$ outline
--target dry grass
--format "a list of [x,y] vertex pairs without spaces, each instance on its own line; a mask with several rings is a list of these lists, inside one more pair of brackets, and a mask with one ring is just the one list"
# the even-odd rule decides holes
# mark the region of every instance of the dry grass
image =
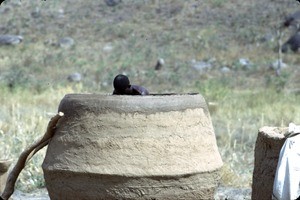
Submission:
[[296,104],[299,100],[299,97],[295,95],[287,95],[280,93],[278,93],[272,89],[259,89],[256,91],[234,91],[229,93],[219,104],[219,110],[212,114],[212,118],[217,136],[217,142],[225,164],[223,177],[223,181],[228,184],[240,187],[250,187],[251,183],[253,168],[254,154],[253,150],[259,128],[263,126],[287,126],[291,122],[300,123],[300,106]]
[[[253,165],[253,150],[258,128],[264,125],[277,126],[285,126],[292,121],[299,124],[300,107],[297,103],[299,98],[296,94],[286,93],[286,88],[290,90],[299,88],[299,82],[295,72],[300,59],[294,55],[284,55],[283,59],[289,66],[280,77],[274,77],[274,71],[269,69],[269,65],[278,58],[274,50],[276,46],[276,28],[285,14],[292,11],[296,3],[289,0],[279,1],[270,1],[206,0],[163,0],[147,0],[141,1],[127,0],[115,7],[106,7],[103,1],[29,1],[7,0],[0,7],[1,16],[0,21],[0,34],[22,34],[25,40],[21,45],[12,47],[0,46],[0,101],[1,105],[0,116],[0,125],[1,157],[11,157],[16,160],[21,150],[44,132],[51,113],[55,113],[60,100],[66,93],[79,92],[108,93],[112,91],[111,82],[117,73],[127,73],[132,82],[146,86],[152,93],[169,92],[185,93],[190,92],[199,92],[210,102],[219,104],[211,113],[220,151],[225,162],[222,184],[242,187],[251,185]],[[31,162],[22,174],[18,187],[25,190],[43,186],[43,178],[40,166],[45,152],[41,152]],[[211,69],[205,72],[200,72],[190,67],[193,59],[200,61],[213,60]],[[50,45],[66,35],[75,39],[75,45],[68,49]],[[74,72],[83,74],[83,81],[78,84],[68,83],[65,77]],[[253,66],[249,69],[245,69],[237,62],[241,58],[248,58]],[[164,58],[166,65],[159,71],[155,71],[154,67],[159,57]],[[30,16],[37,6],[40,10],[40,15],[37,19]],[[225,66],[232,70],[225,74],[219,70]],[[269,34],[271,39],[264,42],[260,40]],[[64,18],[59,17],[60,8],[64,10]]]
[[[2,95],[0,99],[1,104],[0,119],[0,139],[1,143],[0,152],[0,158],[11,158],[16,161],[21,152],[27,147],[42,136],[46,130],[46,127],[50,118],[57,112],[57,105],[66,93],[72,93],[77,91],[71,88],[58,88],[54,90],[48,90],[46,93],[34,94],[30,90],[16,89],[13,93],[6,88],[1,87],[0,90]],[[33,159],[29,162],[24,171],[19,178],[18,187],[23,190],[29,190],[34,188],[43,186],[44,183],[41,166],[42,161],[45,154],[45,148],[40,153],[33,157]]]

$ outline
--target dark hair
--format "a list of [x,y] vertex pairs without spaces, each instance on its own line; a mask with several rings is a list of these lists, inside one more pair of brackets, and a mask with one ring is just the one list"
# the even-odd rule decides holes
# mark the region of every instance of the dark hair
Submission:
[[114,78],[113,85],[115,89],[115,90],[120,91],[124,91],[130,84],[128,77],[124,75],[120,74],[118,75]]

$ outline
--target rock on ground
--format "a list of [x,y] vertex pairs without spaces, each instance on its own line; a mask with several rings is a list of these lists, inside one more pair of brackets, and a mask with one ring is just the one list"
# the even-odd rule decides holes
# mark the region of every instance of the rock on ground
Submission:
[[15,191],[11,197],[10,200],[50,200],[50,198],[46,189],[47,188],[42,188],[44,189],[39,189],[34,191],[30,193],[24,193],[18,190],[15,190]]
[[251,198],[251,192],[252,192],[250,188],[239,188],[223,187],[219,187],[216,192],[215,196],[215,200],[250,200]]

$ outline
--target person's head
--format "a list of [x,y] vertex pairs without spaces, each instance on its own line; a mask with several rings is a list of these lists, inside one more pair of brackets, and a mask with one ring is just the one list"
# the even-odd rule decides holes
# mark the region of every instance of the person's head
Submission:
[[124,75],[120,74],[118,75],[114,78],[113,85],[115,89],[115,90],[119,91],[123,91],[130,86],[130,83],[128,77]]

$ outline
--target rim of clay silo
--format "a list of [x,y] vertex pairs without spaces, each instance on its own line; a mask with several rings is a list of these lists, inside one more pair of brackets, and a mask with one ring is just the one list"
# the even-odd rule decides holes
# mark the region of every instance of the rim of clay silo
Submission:
[[194,92],[190,92],[186,93],[151,93],[148,95],[116,95],[109,93],[103,93],[105,94],[97,93],[69,93],[64,96],[73,95],[91,95],[108,96],[120,96],[137,97],[141,97],[158,96],[178,96],[195,95],[201,95],[200,93]]
[[180,111],[190,109],[203,108],[205,113],[208,114],[209,113],[206,102],[202,95],[198,93],[172,93],[152,94],[143,96],[139,95],[123,95],[101,94],[85,93],[87,94],[79,93],[72,93],[70,94],[66,94],[60,103],[58,111],[66,114],[70,114],[77,110],[78,112],[83,109],[90,112],[97,113],[106,111],[110,112],[111,111],[121,113],[134,113],[138,112],[141,113],[150,114],[160,112],[176,111]]
[[268,138],[279,139],[284,139],[285,137],[285,135],[288,131],[288,127],[278,127],[268,126],[264,126],[259,129],[259,133],[263,135]]

